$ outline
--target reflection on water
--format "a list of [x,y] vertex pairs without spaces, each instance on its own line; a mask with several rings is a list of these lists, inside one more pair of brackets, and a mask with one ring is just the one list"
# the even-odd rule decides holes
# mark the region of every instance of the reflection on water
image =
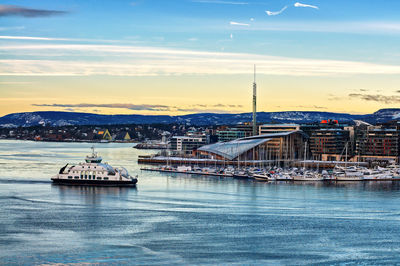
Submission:
[[88,204],[99,204],[103,198],[106,200],[111,197],[116,197],[120,200],[128,199],[129,193],[137,193],[137,187],[131,187],[97,186],[78,186],[66,185],[52,184],[52,189],[54,192],[59,194],[60,201],[65,202],[68,198],[73,197],[78,197],[83,200]]
[[159,173],[140,171],[136,161],[138,154],[151,152],[132,149],[130,144],[98,144],[96,148],[106,161],[115,166],[124,166],[134,175],[139,174],[138,188],[126,187],[100,187],[52,185],[50,179],[66,162],[79,163],[89,151],[90,144],[70,143],[44,143],[7,141],[0,143],[0,263],[5,264],[137,264],[155,265],[166,264],[186,265],[191,264],[290,264],[351,264],[399,264],[400,240],[400,183],[387,181],[371,182],[261,182],[219,177]]

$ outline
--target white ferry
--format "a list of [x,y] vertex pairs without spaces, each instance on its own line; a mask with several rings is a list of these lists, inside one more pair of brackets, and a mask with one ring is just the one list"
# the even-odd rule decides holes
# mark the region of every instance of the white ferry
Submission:
[[58,184],[79,185],[99,185],[122,186],[134,186],[137,182],[137,176],[135,177],[130,176],[128,172],[125,168],[115,168],[111,166],[106,163],[102,163],[102,158],[98,156],[93,147],[92,148],[92,154],[86,157],[85,162],[77,165],[73,165],[68,168],[68,164],[61,168],[58,174],[50,179],[54,182]]

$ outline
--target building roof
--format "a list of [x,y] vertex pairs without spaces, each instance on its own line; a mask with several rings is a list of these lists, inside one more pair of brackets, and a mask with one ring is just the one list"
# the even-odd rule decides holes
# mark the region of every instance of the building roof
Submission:
[[272,133],[264,134],[253,136],[248,137],[240,139],[238,140],[242,140],[259,139],[271,138],[284,137],[293,134],[298,133],[307,138],[308,138],[308,135],[306,134],[301,130],[295,130],[291,131],[284,131],[277,133]]
[[284,137],[293,134],[297,133],[307,138],[309,137],[301,130],[295,130],[293,131],[288,131],[276,133],[265,134],[243,138],[242,138],[227,142],[220,142],[213,144],[203,146],[197,149],[199,151],[203,151],[208,152],[219,155],[230,160],[231,160],[248,151],[259,145],[269,141],[274,138],[280,137]]
[[219,155],[230,160],[234,159],[245,152],[257,146],[270,140],[271,139],[262,138],[264,139],[254,139],[250,140],[242,139],[235,140],[228,142],[220,142],[213,144],[203,146],[197,149],[200,151],[208,152]]
[[202,136],[174,136],[171,138],[178,139],[202,139]]
[[284,124],[263,124],[259,126],[274,127],[300,127],[300,125],[299,124],[291,123],[288,123]]

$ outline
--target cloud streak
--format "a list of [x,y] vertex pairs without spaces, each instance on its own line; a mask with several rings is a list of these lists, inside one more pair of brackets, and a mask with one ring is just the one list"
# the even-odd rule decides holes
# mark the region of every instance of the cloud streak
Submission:
[[323,110],[324,109],[329,109],[327,108],[322,106],[312,105],[299,105],[295,106],[291,106],[295,108],[310,109],[319,109]]
[[32,104],[32,106],[43,107],[52,107],[73,108],[111,108],[126,109],[138,111],[146,110],[149,111],[170,111],[172,107],[164,105],[159,105],[139,104],[141,105],[133,104],[97,104],[82,103],[78,104]]
[[400,96],[389,96],[381,95],[363,94],[353,93],[348,95],[351,98],[357,98],[365,101],[372,102],[376,102],[380,103],[391,104],[400,103]]
[[62,38],[55,38],[43,37],[39,37],[21,36],[6,36],[2,35],[4,36],[0,36],[0,39],[11,40],[31,40],[48,41],[68,41],[72,39]]
[[242,108],[242,105],[237,105],[227,104],[229,105],[221,104],[216,104],[212,105],[200,104],[191,105],[186,107],[181,107],[164,105],[144,104],[122,104],[118,103],[106,104],[92,104],[88,103],[70,104],[62,104],[54,103],[52,104],[32,104],[32,106],[39,107],[64,108],[62,109],[67,110],[74,110],[84,108],[105,108],[126,109],[136,111],[146,111],[163,112],[167,111],[190,112],[222,112],[226,113],[233,112],[226,109],[227,108]]
[[297,1],[294,5],[294,7],[299,7],[308,8],[319,9],[319,7],[312,5],[305,4],[298,2]]
[[241,26],[250,26],[250,24],[237,22],[231,21],[230,20],[230,25]]
[[267,10],[265,11],[268,16],[274,16],[279,15],[285,11],[288,7],[286,6],[284,7],[280,10],[275,12]]
[[251,65],[258,64],[258,73],[270,75],[305,76],[329,76],[367,74],[400,74],[400,65],[389,65],[359,62],[332,60],[291,58],[256,54],[238,53],[214,52],[133,46],[89,44],[13,44],[11,45],[0,45],[0,54],[6,53],[14,58],[10,59],[0,59],[0,76],[83,76],[100,75],[123,76],[160,76],[183,75],[228,75],[247,74],[251,73]]
[[19,16],[32,18],[35,17],[46,17],[51,16],[62,15],[67,13],[69,12],[63,11],[51,10],[35,9],[18,6],[10,5],[0,5],[0,17],[3,16]]
[[215,1],[209,0],[193,0],[192,2],[196,3],[211,4],[215,4],[232,5],[246,5],[249,3],[245,2],[228,1],[216,0]]

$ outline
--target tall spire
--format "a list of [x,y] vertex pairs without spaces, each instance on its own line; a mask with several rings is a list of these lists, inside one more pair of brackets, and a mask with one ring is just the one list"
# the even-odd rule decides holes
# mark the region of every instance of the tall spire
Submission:
[[257,87],[256,82],[256,65],[254,65],[254,74],[253,91],[253,131],[253,136],[257,135],[257,131],[256,116],[256,91]]

